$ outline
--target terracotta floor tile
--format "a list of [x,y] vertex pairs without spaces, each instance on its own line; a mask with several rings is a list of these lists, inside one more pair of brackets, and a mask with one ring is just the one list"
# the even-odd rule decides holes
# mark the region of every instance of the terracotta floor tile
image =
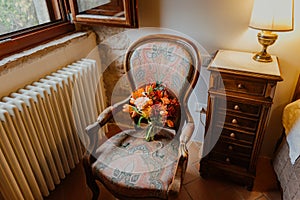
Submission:
[[100,195],[98,199],[99,200],[116,200],[116,199],[105,187],[100,184],[101,185],[100,188],[101,193],[100,191]]
[[259,157],[257,168],[256,178],[254,183],[254,187],[253,190],[257,191],[264,192],[272,190],[278,190],[277,180],[276,177],[275,173],[271,164],[271,160],[268,158],[263,157]]
[[213,192],[213,188],[204,187],[204,186],[201,180],[199,179],[196,180],[184,186],[186,189],[188,193],[193,200],[203,199],[204,200],[214,200]]
[[220,192],[214,192],[213,194],[215,199],[220,200],[218,199],[227,200],[241,200],[242,198],[242,196],[236,191],[232,188],[228,188]]
[[238,192],[233,189],[231,184],[226,184],[226,182],[221,183],[217,181],[211,180],[207,180],[199,179],[197,180],[192,182],[186,185],[185,186],[185,187],[192,198],[194,200],[202,199],[209,200],[221,200],[219,199],[226,200],[242,200],[241,196]]
[[185,187],[183,186],[181,189],[179,196],[174,200],[193,200],[190,196]]
[[71,170],[71,173],[67,175],[65,179],[61,181],[61,182],[58,186],[57,184],[55,190],[51,192],[49,196],[44,199],[46,200],[60,200],[71,199],[75,200],[88,199],[89,197],[89,190],[86,184],[85,183],[85,176],[84,171],[82,165],[82,163],[79,163],[75,169]]
[[234,190],[236,190],[244,200],[255,200],[263,195],[261,192],[253,191],[249,191],[246,189],[244,189],[246,188],[241,186],[238,186],[234,187]]

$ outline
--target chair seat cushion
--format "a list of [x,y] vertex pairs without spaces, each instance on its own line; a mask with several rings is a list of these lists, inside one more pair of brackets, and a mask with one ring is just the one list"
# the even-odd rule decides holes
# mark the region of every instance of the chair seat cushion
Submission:
[[99,157],[93,165],[94,171],[100,180],[109,190],[115,194],[125,194],[132,198],[141,198],[145,196],[150,196],[162,198],[167,198],[167,192],[170,184],[174,176],[178,162],[178,151],[179,143],[174,134],[166,129],[162,129],[154,141],[146,142],[144,138],[145,134],[145,130],[126,130],[110,138],[97,149],[96,153]]

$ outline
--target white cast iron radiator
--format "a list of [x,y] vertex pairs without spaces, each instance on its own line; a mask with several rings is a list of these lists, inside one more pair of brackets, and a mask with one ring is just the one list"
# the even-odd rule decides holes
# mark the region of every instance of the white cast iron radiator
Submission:
[[56,184],[60,182],[80,160],[83,156],[84,146],[87,142],[84,130],[86,126],[94,121],[102,109],[104,102],[101,88],[97,86],[99,82],[96,61],[88,59],[83,59],[51,74],[7,97],[2,98],[0,105],[0,178],[0,187],[2,196],[6,199],[43,199],[43,196],[49,196],[49,191],[54,190]]

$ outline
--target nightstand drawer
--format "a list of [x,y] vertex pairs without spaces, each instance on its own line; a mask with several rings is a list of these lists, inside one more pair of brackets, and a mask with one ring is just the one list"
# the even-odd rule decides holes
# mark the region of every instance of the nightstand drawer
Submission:
[[237,141],[242,143],[252,145],[254,141],[255,137],[255,134],[253,133],[248,132],[239,130],[239,131],[234,130],[229,128],[230,127],[223,127],[223,129],[221,135],[222,136],[228,138],[229,138],[233,141]]
[[240,114],[244,114],[251,115],[257,117],[259,116],[261,109],[261,105],[257,104],[254,104],[244,103],[236,99],[229,99],[228,97],[227,102],[227,110],[233,112]]
[[218,111],[219,112],[228,113],[228,112],[236,115],[247,116],[251,118],[258,118],[260,115],[262,107],[262,104],[248,99],[240,98],[227,95],[228,96],[217,94],[210,94],[210,96],[214,98],[214,110]]
[[[225,122],[225,126],[229,126],[245,130],[253,132],[255,132],[257,128],[258,122],[258,120],[253,118],[242,117],[237,115],[226,113]],[[222,114],[221,112],[220,115]]]
[[213,151],[216,151],[221,153],[225,153],[228,155],[233,155],[240,156],[248,158],[250,158],[252,151],[252,147],[247,145],[240,144],[235,142],[233,142],[229,139],[228,138],[224,138],[221,136],[219,140],[213,149]]
[[[219,83],[218,88],[219,88],[224,90],[224,86],[225,87],[225,91],[230,91],[239,93],[243,93],[249,95],[264,96],[267,84],[267,82],[265,81],[260,81],[256,79],[255,80],[251,79],[243,78],[242,77],[238,78],[235,76],[222,75],[221,81],[220,79],[218,82]],[[223,84],[222,82],[223,79]]]
[[245,157],[240,156],[230,155],[223,153],[221,153],[213,151],[210,154],[210,159],[221,163],[225,163],[229,165],[234,165],[242,167],[247,168],[249,167],[250,159],[249,159]]

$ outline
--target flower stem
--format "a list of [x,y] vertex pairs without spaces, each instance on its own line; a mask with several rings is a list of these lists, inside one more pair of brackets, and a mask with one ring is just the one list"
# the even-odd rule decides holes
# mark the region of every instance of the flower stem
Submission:
[[145,139],[147,142],[148,142],[152,140],[153,140],[153,135],[152,134],[153,130],[153,126],[151,123],[147,128]]

